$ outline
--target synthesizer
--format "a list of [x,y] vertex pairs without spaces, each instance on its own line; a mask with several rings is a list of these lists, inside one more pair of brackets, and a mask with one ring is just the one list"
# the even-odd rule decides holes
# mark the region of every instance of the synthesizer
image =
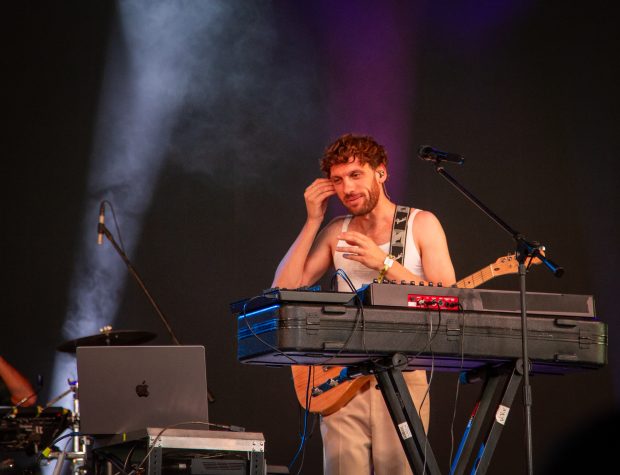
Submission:
[[[407,284],[372,284],[358,293],[284,290],[275,289],[255,297],[231,304],[232,313],[238,320],[238,360],[244,363],[275,366],[298,365],[351,366],[366,361],[402,353],[408,356],[410,369],[420,368],[455,371],[518,359],[522,355],[519,292],[415,286]],[[585,295],[527,293],[529,356],[535,373],[560,373],[601,367],[607,363],[608,326],[596,318],[593,297]]]

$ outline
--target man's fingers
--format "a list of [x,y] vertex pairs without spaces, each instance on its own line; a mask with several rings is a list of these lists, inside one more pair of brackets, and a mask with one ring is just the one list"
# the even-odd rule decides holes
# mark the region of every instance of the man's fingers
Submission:
[[342,255],[345,259],[356,261],[362,263],[363,263],[362,260],[364,258],[356,254],[346,254],[346,253]]
[[335,194],[335,190],[331,182],[328,182],[323,184],[314,184],[307,188],[305,192],[305,197],[309,199],[325,198],[334,194]]
[[340,246],[336,247],[336,252],[351,253],[356,254],[354,255],[359,255],[363,254],[363,249],[357,246]]
[[334,189],[333,184],[330,180],[326,179],[317,179],[311,184],[307,187],[305,191],[308,192],[319,189],[327,189],[325,188]]
[[341,233],[337,236],[339,240],[343,240],[351,244],[358,245],[363,244],[367,244],[370,239],[366,236],[358,232],[354,231],[346,231],[348,232]]

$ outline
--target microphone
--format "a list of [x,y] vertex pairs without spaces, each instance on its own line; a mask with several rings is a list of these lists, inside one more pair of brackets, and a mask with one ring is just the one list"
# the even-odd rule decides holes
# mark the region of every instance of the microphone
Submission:
[[453,163],[460,165],[464,164],[464,157],[460,155],[452,153],[441,151],[431,146],[427,145],[421,145],[418,150],[418,156],[421,160],[439,162],[443,161]]
[[105,201],[102,201],[100,205],[99,220],[97,230],[98,228],[98,233],[97,244],[101,246],[103,242],[104,228],[105,204]]

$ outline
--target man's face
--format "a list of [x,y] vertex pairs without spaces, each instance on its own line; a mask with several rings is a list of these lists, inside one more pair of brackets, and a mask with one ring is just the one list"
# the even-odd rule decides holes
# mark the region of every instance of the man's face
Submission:
[[339,198],[348,211],[355,216],[359,216],[367,214],[373,210],[378,202],[380,194],[380,189],[379,184],[376,178],[376,171],[371,168],[369,164],[360,164],[359,160],[356,158],[346,163],[332,166],[330,172],[330,177]]

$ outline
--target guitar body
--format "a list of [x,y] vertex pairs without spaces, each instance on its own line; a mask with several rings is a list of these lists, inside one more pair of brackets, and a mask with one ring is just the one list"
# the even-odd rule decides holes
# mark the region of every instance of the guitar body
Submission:
[[[351,380],[345,381],[317,396],[310,396],[309,411],[319,413],[323,415],[328,415],[335,412],[345,405],[367,381],[374,380],[374,376],[361,376]],[[339,366],[303,366],[291,366],[294,383],[294,387],[298,400],[302,407],[306,408],[306,396],[308,391],[330,379],[338,376],[343,368]],[[308,389],[308,381],[310,371],[310,385]]]
[[[361,376],[351,380],[345,381],[316,396],[309,395],[309,411],[327,415],[335,412],[345,405],[366,382],[375,378],[371,376]],[[306,398],[309,391],[330,379],[335,378],[340,374],[342,367],[334,366],[291,366],[296,395],[301,406],[306,408]],[[456,288],[475,288],[497,276],[518,273],[518,262],[514,254],[509,254],[496,260],[497,261],[455,283]],[[530,258],[526,263],[528,267],[532,265],[541,264],[538,258]],[[308,388],[308,374],[310,370],[310,384]]]

